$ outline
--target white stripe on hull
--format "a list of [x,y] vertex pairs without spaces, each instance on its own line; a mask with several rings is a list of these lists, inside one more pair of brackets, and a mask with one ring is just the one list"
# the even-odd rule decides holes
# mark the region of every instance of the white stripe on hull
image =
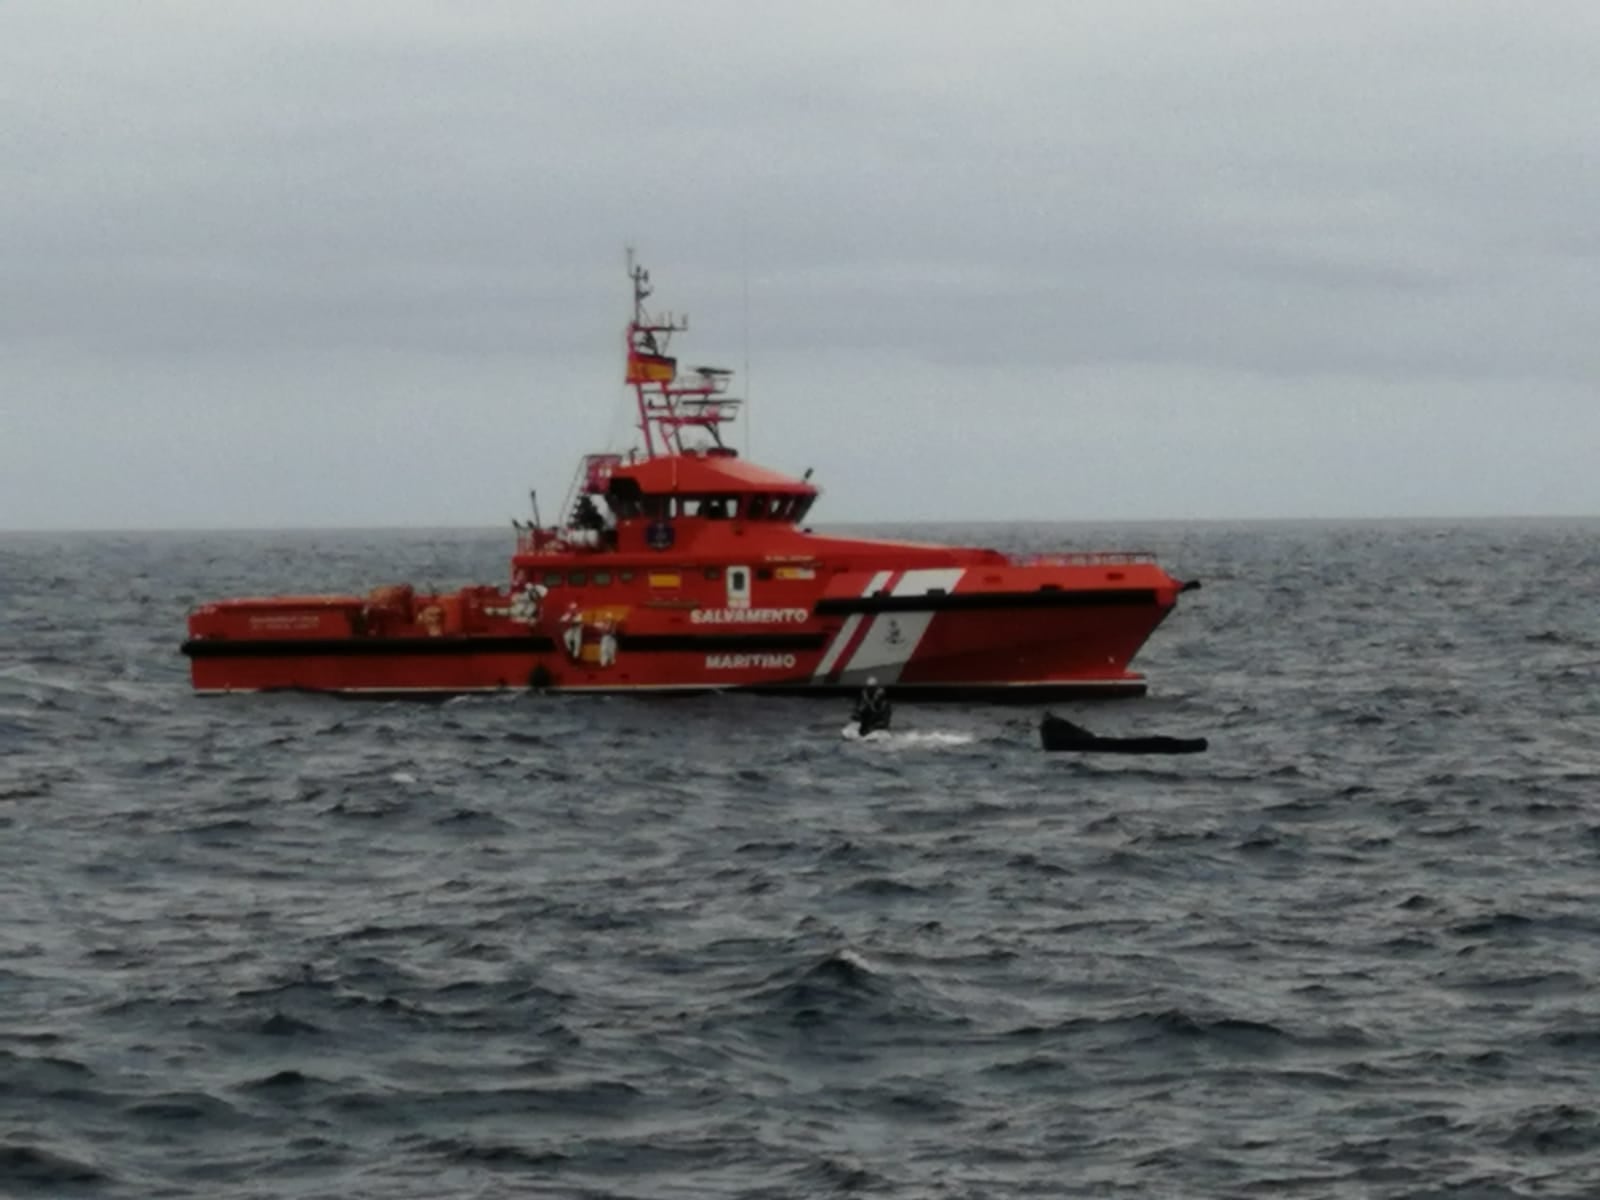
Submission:
[[[838,659],[850,644],[863,619],[863,614],[856,613],[849,616],[831,643],[814,673],[813,679],[821,680],[834,670]],[[864,597],[871,595],[884,587],[892,576],[892,571],[880,571],[875,574],[860,594]]]
[[[870,676],[885,686],[896,683],[926,632],[934,616],[932,610],[878,613],[872,617],[872,624],[840,677],[840,683],[860,683]],[[964,568],[908,570],[890,593],[895,596],[923,596],[934,590],[950,593],[964,574]]]

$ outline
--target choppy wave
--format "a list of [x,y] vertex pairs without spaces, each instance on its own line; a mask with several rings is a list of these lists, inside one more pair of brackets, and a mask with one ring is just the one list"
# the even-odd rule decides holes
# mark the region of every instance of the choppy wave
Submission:
[[353,704],[303,695],[194,700],[175,651],[185,605],[210,594],[358,588],[404,576],[447,586],[503,572],[501,536],[328,534],[0,538],[0,934],[0,1194],[30,1197],[863,1196],[1580,1196],[1600,1194],[1600,942],[1596,636],[1600,524],[1547,523],[984,528],[977,540],[1020,551],[1137,544],[1157,551],[1179,576],[1206,579],[1141,657],[1155,687],[1147,700],[1061,711],[1102,732],[1206,733],[1208,754],[1171,762],[1043,755],[1026,709],[898,706],[890,739],[852,745],[829,703],[475,697],[443,705]]

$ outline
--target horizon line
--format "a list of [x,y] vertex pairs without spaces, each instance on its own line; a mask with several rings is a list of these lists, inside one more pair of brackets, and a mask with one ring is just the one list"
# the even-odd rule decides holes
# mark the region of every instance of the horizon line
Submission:
[[[857,520],[844,522],[819,522],[809,527],[818,530],[919,526],[1009,526],[1014,527],[1124,525],[1313,524],[1466,523],[1600,520],[1600,513],[1553,512],[1549,513],[1498,513],[1347,515],[1136,517],[1014,518],[933,518]],[[211,534],[411,532],[424,533],[456,532],[481,534],[506,529],[505,524],[451,524],[363,524],[171,526],[90,526],[22,527],[0,526],[0,535],[138,534],[206,535]]]

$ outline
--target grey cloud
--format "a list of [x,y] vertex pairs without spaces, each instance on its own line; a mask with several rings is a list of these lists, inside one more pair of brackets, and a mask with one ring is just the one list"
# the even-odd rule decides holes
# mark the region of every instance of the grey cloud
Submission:
[[[258,382],[217,391],[207,411],[223,414],[275,389],[313,407],[412,377],[496,413],[547,375],[615,384],[623,241],[637,240],[661,283],[660,300],[695,313],[693,353],[739,367],[746,352],[769,388],[779,363],[814,364],[825,378],[805,417],[836,428],[893,386],[893,365],[918,364],[950,395],[998,386],[1014,396],[1036,443],[1069,436],[1087,414],[1063,415],[1057,399],[1084,372],[1122,380],[1096,399],[1114,414],[1141,404],[1130,379],[1190,371],[1217,423],[1247,419],[1238,399],[1270,380],[1314,440],[1340,395],[1459,397],[1479,414],[1541,402],[1596,435],[1595,420],[1559,408],[1600,374],[1590,318],[1600,302],[1600,180],[1589,166],[1600,157],[1600,11],[1587,4],[1341,3],[899,5],[276,3],[56,4],[9,3],[0,63],[0,422],[0,525],[43,477],[20,432],[57,447],[68,419],[15,414],[67,391],[82,414],[119,378],[157,394],[237,370]],[[1172,512],[1241,505],[1235,486],[1170,493]],[[1149,430],[1129,415],[1105,434],[1132,457]],[[1470,422],[1442,435],[1463,461],[1475,459]],[[912,427],[932,385],[893,397]],[[1447,505],[1475,507],[1466,485],[1441,475]],[[1574,475],[1570,504],[1600,504],[1594,485]],[[76,497],[86,516],[137,510]],[[436,490],[453,465],[418,460]],[[1286,456],[1297,427],[1272,426]],[[1259,507],[1282,507],[1263,481]]]

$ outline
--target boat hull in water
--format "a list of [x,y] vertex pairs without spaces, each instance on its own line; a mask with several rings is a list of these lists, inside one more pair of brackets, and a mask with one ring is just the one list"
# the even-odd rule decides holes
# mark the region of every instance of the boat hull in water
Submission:
[[[865,592],[879,576],[903,579],[918,572],[815,571],[832,581],[807,593],[804,581],[755,581],[752,607],[728,609],[726,589],[704,574],[674,571],[670,588],[642,566],[618,569],[603,589],[548,584],[539,604],[516,608],[517,592],[475,587],[445,596],[418,595],[399,587],[368,596],[291,597],[214,602],[192,612],[185,644],[195,690],[205,693],[295,690],[361,695],[443,695],[511,690],[574,692],[697,692],[734,690],[823,696],[855,692],[875,677],[898,698],[1015,700],[1140,695],[1146,681],[1127,667],[1136,650],[1172,609],[1179,587],[1151,562],[941,571],[949,590],[902,592],[891,609],[839,602]],[[1149,586],[1129,590],[1110,575],[1132,576]]]

